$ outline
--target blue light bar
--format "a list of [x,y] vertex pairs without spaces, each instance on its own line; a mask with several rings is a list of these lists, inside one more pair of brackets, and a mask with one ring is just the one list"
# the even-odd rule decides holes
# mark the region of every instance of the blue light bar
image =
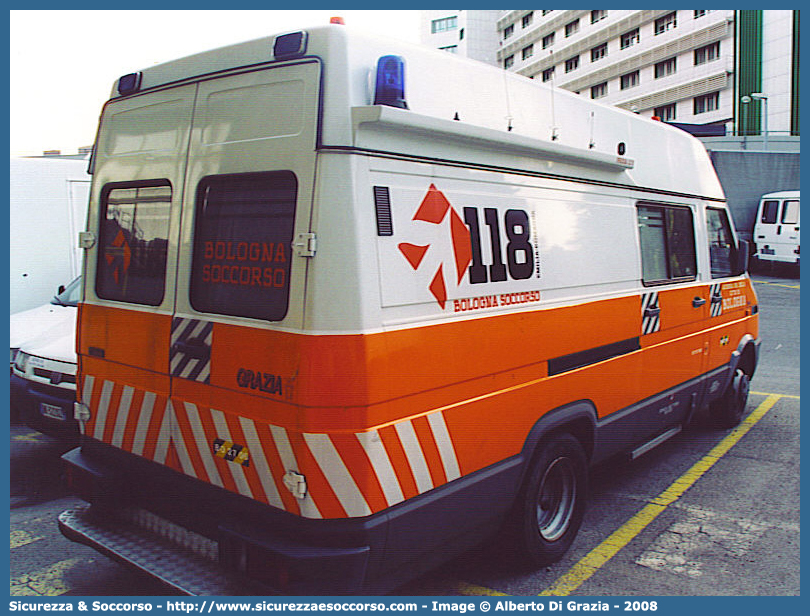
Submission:
[[404,60],[401,56],[389,55],[378,58],[377,66],[374,104],[408,109],[404,94]]

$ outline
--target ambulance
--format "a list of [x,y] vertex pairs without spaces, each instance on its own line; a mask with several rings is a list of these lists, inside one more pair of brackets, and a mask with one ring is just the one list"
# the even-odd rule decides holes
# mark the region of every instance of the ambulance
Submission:
[[77,418],[83,430],[82,446],[64,455],[69,486],[89,504],[59,517],[61,532],[188,594],[374,594],[389,591],[492,536],[500,528],[513,551],[537,566],[560,560],[578,533],[587,497],[588,467],[617,454],[639,455],[674,435],[704,407],[724,427],[740,422],[758,357],[758,301],[746,272],[747,247],[737,239],[721,187],[702,144],[682,131],[480,63],[331,25],[262,38],[123,75],[102,111],[94,152],[88,229],[81,234],[86,285],[79,309]]

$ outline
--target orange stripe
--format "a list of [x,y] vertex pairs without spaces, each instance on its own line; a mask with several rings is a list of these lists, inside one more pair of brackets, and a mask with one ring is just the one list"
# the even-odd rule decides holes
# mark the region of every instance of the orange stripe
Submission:
[[[251,491],[255,500],[259,500],[265,503],[269,502],[257,473],[254,460],[251,459],[252,453],[248,446],[249,466],[241,466]],[[230,414],[225,414],[225,418],[234,442],[247,447],[247,440],[237,417]]]
[[144,446],[143,456],[148,459],[154,460],[162,422],[166,412],[167,401],[167,397],[161,395],[156,397],[149,424],[147,431],[147,437]]
[[404,450],[394,427],[388,426],[378,431],[380,437],[387,452],[405,500],[419,494],[411,468]]
[[369,506],[373,512],[380,511],[388,507],[381,485],[365,450],[354,435],[336,434],[331,439],[337,451]]
[[131,452],[133,443],[135,436],[137,424],[140,416],[145,392],[139,389],[135,389],[133,395],[121,447],[125,450]]
[[104,431],[102,436],[102,440],[107,443],[111,443],[114,431],[116,420],[118,415],[121,398],[123,390],[123,386],[117,383],[114,383],[112,393],[110,397],[105,423]]
[[[214,424],[210,408],[206,407],[198,406],[198,411],[207,443],[210,443],[212,453],[213,451],[213,440],[220,438],[224,439],[225,435],[219,435]],[[231,464],[223,458],[212,454],[213,460],[225,488],[236,493],[240,493],[230,470],[227,465]]]
[[289,491],[283,483],[283,477],[287,469],[285,469],[271,432],[267,424],[255,423],[256,430],[265,458],[270,469],[273,481],[284,505],[285,510],[294,514],[301,515],[300,508],[297,500]]
[[200,452],[190,424],[190,419],[183,404],[176,401],[173,404],[175,412],[175,416],[182,440],[188,453],[196,477],[202,480],[212,483],[212,479],[208,474],[200,455],[205,455],[209,452]]
[[434,487],[437,487],[447,483],[447,479],[439,451],[437,446],[426,416],[415,418],[412,422],[428,467]]
[[288,436],[300,468],[299,470],[306,478],[308,490],[323,518],[346,518],[347,514],[310,451],[300,432],[289,431]]

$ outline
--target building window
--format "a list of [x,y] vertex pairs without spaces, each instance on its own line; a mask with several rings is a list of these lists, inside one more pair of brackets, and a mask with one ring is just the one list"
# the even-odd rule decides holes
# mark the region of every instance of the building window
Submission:
[[591,49],[591,62],[595,62],[603,58],[607,55],[607,42],[597,46]]
[[569,37],[579,31],[579,18],[565,25],[565,37]]
[[507,69],[511,68],[514,64],[514,55],[511,55],[504,59],[504,68]]
[[457,53],[458,47],[457,45],[452,45],[450,46],[440,47],[437,49],[451,53]]
[[431,23],[431,32],[436,33],[443,32],[456,29],[458,26],[458,20],[457,16],[450,17],[434,20]]
[[542,15],[544,16],[553,11],[554,10],[542,10]]
[[699,48],[694,51],[694,65],[701,65],[718,59],[720,55],[720,41]]
[[623,49],[627,48],[639,42],[640,38],[639,32],[639,28],[635,28],[635,29],[621,35],[620,40],[620,48]]
[[543,49],[545,49],[550,46],[554,44],[555,33],[552,32],[552,33],[542,38],[542,45]]
[[657,35],[661,34],[677,27],[677,11],[674,11],[660,18],[655,20],[654,30],[654,34]]
[[650,205],[639,205],[637,210],[642,268],[642,280],[645,285],[652,285],[691,280],[695,279],[697,269],[693,218],[691,210],[685,207]]
[[593,24],[606,18],[607,16],[607,10],[591,10],[591,23]]
[[676,106],[675,102],[670,104],[654,108],[653,115],[663,121],[668,122],[674,121],[676,118]]
[[555,69],[554,67],[550,67],[552,68],[545,69],[542,73],[542,81],[545,82],[550,81],[553,77]]
[[596,99],[601,98],[607,95],[607,82],[603,82],[592,87],[591,88],[591,98]]
[[637,70],[621,76],[620,79],[620,86],[621,90],[629,89],[638,85],[639,83],[639,71]]
[[698,96],[694,98],[694,115],[715,111],[719,108],[719,92],[714,92],[709,94]]
[[522,28],[525,28],[532,24],[534,11],[531,11],[531,12],[524,16],[523,15],[522,22]]
[[693,11],[694,15],[694,18],[697,19],[713,11],[711,10],[695,10]]
[[511,24],[505,28],[503,34],[503,38],[505,39],[510,37],[514,32],[514,24]]
[[567,73],[576,70],[579,66],[579,54],[565,61],[565,72]]
[[463,40],[464,39],[464,35],[465,33],[464,28],[461,28],[459,31],[459,40]]
[[522,49],[522,59],[525,60],[529,58],[533,55],[533,44],[532,44]]
[[674,74],[676,71],[676,57],[673,57],[658,63],[654,64],[654,76],[656,79],[668,76]]

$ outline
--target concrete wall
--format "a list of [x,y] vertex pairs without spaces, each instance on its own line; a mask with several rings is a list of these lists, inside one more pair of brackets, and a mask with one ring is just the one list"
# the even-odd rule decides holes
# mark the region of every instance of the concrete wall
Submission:
[[743,239],[751,240],[758,202],[763,194],[783,190],[800,190],[800,156],[798,152],[781,152],[709,151],[710,156],[725,193],[738,232]]

